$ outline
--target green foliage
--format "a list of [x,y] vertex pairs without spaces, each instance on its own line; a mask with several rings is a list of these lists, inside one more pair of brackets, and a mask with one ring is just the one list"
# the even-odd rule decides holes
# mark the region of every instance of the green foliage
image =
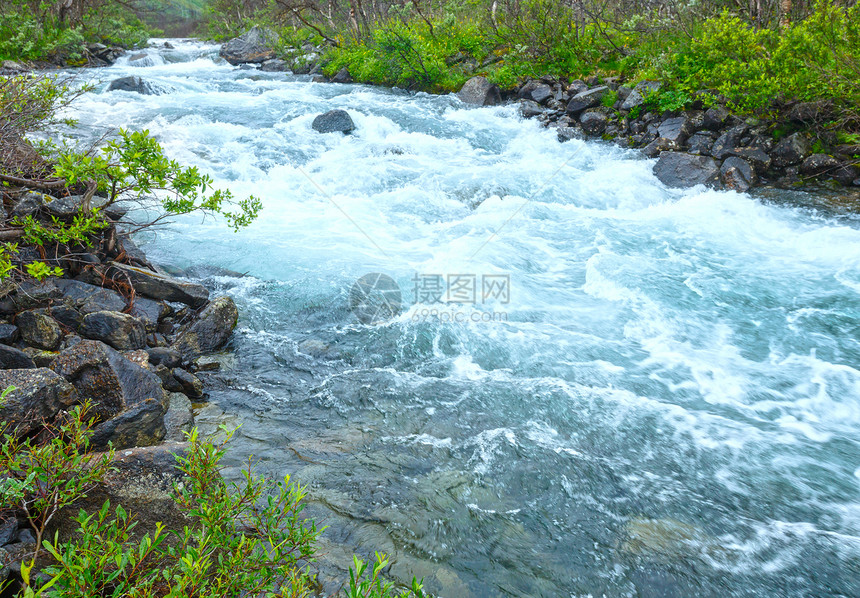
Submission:
[[3,243],[0,247],[0,279],[6,278],[15,268],[11,261],[13,256],[17,254],[17,244],[11,243]]
[[72,60],[79,60],[82,56],[82,46],[85,40],[79,29],[64,26],[49,18],[42,20],[37,15],[25,10],[0,13],[0,60],[44,60],[59,54],[68,57]]
[[618,92],[613,90],[609,90],[601,99],[601,103],[604,107],[611,108],[614,106],[618,99]]
[[26,265],[26,270],[29,275],[40,281],[50,276],[62,276],[63,272],[62,268],[56,267],[51,267],[40,261],[36,261]]
[[[160,522],[148,534],[137,534],[135,516],[120,505],[103,504],[94,514],[80,510],[75,519],[80,533],[65,542],[42,540],[43,531],[53,516],[97,485],[111,468],[113,452],[97,455],[85,453],[91,434],[85,406],[73,409],[60,425],[49,425],[38,441],[17,439],[12,433],[5,435],[0,453],[0,498],[8,516],[24,512],[36,531],[47,562],[41,576],[33,575],[35,556],[22,564],[23,598],[47,595],[57,598],[136,597],[140,598],[201,596],[224,597],[245,595],[296,598],[309,596],[315,581],[307,566],[315,557],[315,545],[322,530],[302,514],[306,490],[286,477],[275,484],[253,474],[250,462],[240,483],[229,483],[220,476],[219,465],[232,432],[222,427],[223,441],[216,445],[201,439],[196,429],[188,434],[188,452],[176,455],[178,468],[184,475],[183,483],[175,487],[173,496],[177,507],[188,522],[182,529],[167,529]],[[413,580],[411,590],[395,593],[392,584],[381,577],[388,560],[380,554],[371,572],[357,557],[350,572],[349,598],[424,598],[420,582]]]
[[73,219],[71,223],[67,223],[54,216],[51,217],[50,223],[35,219],[30,214],[22,219],[14,219],[12,224],[24,228],[23,241],[30,244],[40,246],[59,244],[66,245],[75,245],[80,244],[92,248],[94,236],[109,225],[98,210],[88,211],[81,210]]

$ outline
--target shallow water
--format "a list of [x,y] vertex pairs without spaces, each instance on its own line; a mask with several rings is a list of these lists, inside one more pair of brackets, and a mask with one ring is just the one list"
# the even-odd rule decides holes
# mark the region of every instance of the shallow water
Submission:
[[[266,206],[258,222],[236,235],[215,221],[188,216],[143,242],[153,260],[177,266],[236,298],[242,316],[220,384],[211,395],[230,422],[243,422],[230,458],[237,465],[250,451],[269,474],[290,474],[310,488],[312,513],[329,525],[330,540],[366,554],[380,548],[392,554],[394,578],[426,577],[427,588],[444,596],[859,596],[860,586],[860,222],[855,216],[820,210],[809,196],[666,189],[651,173],[652,162],[607,143],[573,141],[560,145],[552,132],[517,117],[515,107],[471,108],[452,97],[310,82],[309,78],[233,67],[217,59],[217,46],[171,40],[176,50],[149,48],[145,66],[119,65],[83,74],[103,82],[73,109],[86,132],[119,126],[150,129],[177,160],[198,166],[238,194],[256,194]],[[383,323],[364,325],[350,310],[350,288],[367,273],[384,273],[400,284],[402,313]],[[333,108],[347,109],[358,127],[351,136],[317,134],[310,126],[315,115]],[[139,74],[163,92],[153,96],[104,91],[111,78]],[[455,299],[474,288],[474,302],[432,304],[435,285],[451,275]]]

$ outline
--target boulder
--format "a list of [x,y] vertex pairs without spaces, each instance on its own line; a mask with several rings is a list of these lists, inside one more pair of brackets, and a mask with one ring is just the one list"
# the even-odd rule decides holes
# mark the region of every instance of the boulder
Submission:
[[29,345],[45,350],[54,351],[58,349],[63,337],[62,331],[56,321],[40,309],[21,312],[16,318],[16,323],[19,329],[22,340]]
[[729,129],[717,138],[714,142],[711,149],[711,155],[719,161],[731,155],[737,147],[741,145],[741,140],[748,130],[747,125],[739,125]]
[[795,165],[800,163],[811,153],[811,149],[808,137],[802,133],[798,132],[781,139],[772,152],[771,155],[774,167],[779,168]]
[[135,92],[144,95],[155,95],[155,90],[148,82],[137,76],[128,76],[126,77],[118,78],[111,82],[107,91],[118,91]]
[[713,131],[717,131],[723,127],[729,119],[730,115],[729,111],[723,106],[715,105],[704,112],[703,127]]
[[654,81],[641,81],[636,85],[623,102],[621,106],[621,110],[630,110],[643,104],[648,95],[659,90],[661,86],[661,83]]
[[680,117],[668,118],[658,125],[658,136],[676,144],[681,145],[685,143],[690,135],[695,131],[692,123],[686,116],[678,116]]
[[842,164],[833,171],[828,173],[835,180],[841,184],[847,186],[852,185],[857,178],[860,177],[860,168],[858,168],[852,164]]
[[209,294],[205,287],[194,283],[180,281],[172,277],[141,268],[133,266],[111,262],[111,268],[121,274],[127,276],[136,292],[142,296],[157,300],[184,303],[196,309],[206,304],[208,300]]
[[260,70],[266,72],[283,72],[289,70],[289,65],[286,61],[279,59],[270,59],[265,61],[261,65]]
[[762,149],[754,147],[744,147],[742,148],[735,148],[731,153],[732,156],[736,156],[742,158],[751,164],[755,169],[757,173],[765,173],[770,169],[772,162],[771,157]]
[[662,152],[669,151],[679,151],[680,147],[678,144],[670,140],[663,138],[657,138],[646,146],[642,151],[647,157],[652,158],[659,156]]
[[539,104],[532,100],[520,100],[519,110],[520,114],[523,118],[532,118],[545,113],[547,111]]
[[720,170],[715,160],[705,156],[696,156],[679,152],[663,152],[655,164],[653,171],[656,177],[667,186],[684,188],[691,187],[701,184],[709,186],[716,186],[719,181]]
[[39,429],[43,421],[51,420],[61,411],[78,402],[79,394],[73,385],[55,372],[45,368],[29,369],[12,369],[0,371],[0,388],[14,387],[15,389],[8,393],[0,407],[0,422],[4,421],[16,428],[19,434],[28,434]]
[[6,345],[0,345],[0,369],[29,369],[37,367],[32,358],[22,351],[16,348]]
[[79,281],[68,279],[58,279],[56,283],[63,293],[64,299],[82,314],[87,314],[102,311],[123,311],[126,307],[126,300],[116,291]]
[[457,95],[462,102],[482,106],[491,106],[501,104],[501,95],[498,87],[483,76],[476,76],[468,80],[461,88]]
[[79,532],[78,527],[74,520],[79,511],[83,510],[89,514],[96,513],[106,501],[110,501],[112,511],[120,503],[126,511],[133,515],[137,525],[131,534],[135,539],[153,533],[158,522],[166,526],[168,530],[181,531],[189,522],[177,507],[172,495],[175,486],[183,484],[184,476],[177,466],[176,455],[186,453],[189,445],[183,442],[168,442],[161,445],[117,450],[112,463],[112,470],[107,473],[100,485],[89,491],[85,497],[58,512],[46,536],[52,538],[56,532],[61,541],[73,540]]
[[347,134],[355,129],[355,125],[352,119],[345,110],[335,109],[323,114],[316,116],[312,123],[312,128],[318,132],[323,133],[340,132]]
[[146,349],[148,356],[149,362],[154,365],[163,365],[169,368],[174,368],[179,366],[182,361],[182,357],[178,350],[167,347],[155,347],[153,348]]
[[800,172],[805,175],[810,176],[815,176],[824,174],[828,174],[835,171],[841,166],[841,162],[837,159],[826,154],[820,153],[810,155],[804,159],[800,167]]
[[175,343],[175,347],[185,360],[190,360],[202,354],[217,350],[223,346],[230,337],[238,319],[238,311],[232,298],[224,296],[214,300],[199,314],[198,318],[179,334]]
[[608,86],[600,86],[579,93],[572,97],[566,108],[567,112],[573,115],[577,115],[581,112],[589,108],[595,107],[600,105],[604,96],[609,92]]
[[197,377],[183,369],[175,367],[172,371],[172,375],[181,388],[181,392],[188,396],[191,399],[200,400],[204,395],[204,388],[202,383]]
[[151,445],[159,442],[165,436],[164,415],[167,407],[166,398],[158,376],[126,358],[100,341],[86,340],[60,353],[52,364],[52,369],[70,381],[80,395],[93,400],[93,413],[100,423],[94,428],[93,447],[105,447],[110,440],[116,448]]
[[22,311],[49,305],[58,299],[62,298],[62,291],[57,287],[53,278],[49,278],[42,281],[25,281],[16,286],[14,293],[10,297],[14,311]]
[[721,180],[725,188],[739,192],[747,192],[756,182],[756,175],[752,166],[747,161],[735,156],[726,159],[723,163],[720,169]]
[[262,63],[275,57],[275,46],[278,40],[278,35],[271,30],[255,26],[240,36],[229,41],[222,45],[219,55],[233,65],[249,63]]
[[596,136],[602,135],[607,125],[608,119],[606,115],[599,111],[584,112],[580,118],[580,123],[584,132],[589,135]]
[[143,321],[130,315],[113,311],[97,311],[85,315],[78,332],[82,337],[104,342],[119,350],[140,349],[146,347],[146,330]]
[[331,81],[334,83],[348,84],[353,82],[353,80],[348,69],[348,67],[344,66],[332,77]]
[[18,339],[19,335],[19,331],[17,327],[11,324],[4,323],[0,325],[0,343],[6,344],[10,344],[14,342]]
[[170,308],[165,303],[156,301],[142,297],[136,297],[129,312],[129,314],[139,319],[144,323],[147,333],[151,333],[155,332],[159,323],[166,315],[170,313]]
[[695,155],[709,155],[712,146],[714,141],[713,134],[709,134],[705,132],[700,132],[691,136],[687,141],[688,149],[688,153]]
[[187,396],[182,393],[175,392],[169,394],[169,406],[165,416],[166,435],[165,440],[170,441],[184,441],[186,438],[185,433],[190,431],[193,427],[194,421],[192,406],[191,402]]
[[46,202],[54,199],[53,197],[39,192],[30,191],[22,195],[15,203],[11,211],[10,216],[22,219],[35,214],[44,206]]

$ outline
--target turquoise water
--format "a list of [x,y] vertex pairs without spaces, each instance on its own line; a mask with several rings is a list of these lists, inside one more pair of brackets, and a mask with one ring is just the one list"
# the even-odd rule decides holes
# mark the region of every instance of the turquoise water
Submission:
[[[330,545],[393,555],[392,577],[424,576],[430,589],[444,596],[859,596],[860,581],[860,220],[814,207],[814,197],[666,189],[651,173],[652,162],[608,143],[575,141],[559,144],[553,133],[518,117],[514,107],[471,108],[454,98],[312,82],[308,78],[232,67],[218,60],[216,46],[174,40],[176,50],[149,48],[145,66],[118,65],[84,74],[104,82],[73,109],[86,130],[120,125],[151,130],[175,159],[198,166],[239,195],[254,193],[265,203],[260,221],[238,234],[200,217],[185,218],[143,240],[152,259],[184,268],[237,300],[242,316],[231,350],[236,359],[211,397],[232,422],[243,422],[231,458],[236,465],[251,451],[269,474],[291,474],[309,486],[312,514],[330,525]],[[402,311],[382,324],[363,325],[349,309],[350,287],[366,273],[386,273],[401,287]],[[317,134],[309,126],[317,113],[346,108],[358,127],[351,136]],[[462,285],[474,281],[475,302],[429,303],[436,274]],[[104,91],[110,79],[129,74],[141,75],[164,93],[153,96]],[[484,296],[481,282],[506,280],[507,296]],[[248,274],[237,279],[220,268]]]

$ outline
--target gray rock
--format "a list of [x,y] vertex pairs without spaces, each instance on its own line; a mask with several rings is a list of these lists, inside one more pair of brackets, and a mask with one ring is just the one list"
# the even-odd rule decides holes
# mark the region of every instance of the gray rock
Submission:
[[167,401],[158,376],[128,359],[102,342],[86,340],[60,353],[52,364],[52,369],[66,378],[73,384],[79,395],[91,399],[93,403],[93,413],[101,423],[95,427],[92,442],[94,447],[105,447],[110,440],[117,449],[155,444],[163,439],[165,434],[164,415],[167,408]]
[[725,188],[739,192],[747,192],[757,181],[755,172],[752,166],[746,160],[733,156],[726,159],[723,163],[720,169],[721,180]]
[[136,297],[129,314],[139,319],[144,323],[147,333],[152,333],[156,331],[158,324],[163,317],[170,313],[170,309],[166,304],[142,297]]
[[655,158],[665,151],[679,151],[680,149],[678,144],[670,140],[663,138],[657,138],[646,146],[642,151],[649,158]]
[[579,93],[572,97],[566,108],[567,112],[573,115],[577,115],[581,112],[589,108],[595,107],[600,105],[604,96],[609,92],[608,86],[600,86]]
[[107,203],[108,199],[98,196],[93,196],[85,206],[84,196],[80,195],[75,195],[62,198],[55,198],[46,195],[43,200],[45,200],[44,207],[49,214],[65,220],[69,220],[76,216],[86,208],[90,210],[103,208]]
[[18,349],[7,345],[0,345],[0,369],[28,369],[35,368],[36,365],[29,355]]
[[19,332],[17,326],[10,324],[2,323],[4,324],[0,324],[0,343],[6,344],[10,344],[16,341],[19,336]]
[[116,291],[79,281],[68,279],[58,279],[56,283],[63,293],[64,299],[83,314],[87,314],[102,311],[121,311],[125,309],[127,304],[125,299]]
[[771,157],[762,149],[751,147],[746,147],[742,148],[735,148],[730,154],[742,158],[751,164],[755,169],[757,173],[765,173],[770,169],[772,162]]
[[541,83],[532,90],[529,95],[529,99],[540,104],[544,104],[554,97],[552,89],[549,85]]
[[14,292],[10,297],[13,305],[14,311],[21,311],[49,305],[56,300],[62,298],[62,291],[57,287],[53,278],[49,278],[42,281],[24,281],[16,287]]
[[852,185],[853,181],[860,175],[860,168],[858,168],[852,164],[842,164],[832,172],[828,173],[838,182],[843,185],[848,186]]
[[30,191],[21,196],[14,205],[10,214],[13,218],[24,218],[28,216],[36,214],[44,205],[47,199],[49,201],[54,199],[53,197],[42,193]]
[[156,93],[154,88],[147,82],[137,76],[129,76],[125,77],[119,78],[110,83],[107,91],[118,91],[135,92],[144,95],[155,95]]
[[659,90],[661,86],[661,83],[654,81],[641,81],[632,90],[621,105],[621,110],[630,110],[643,104],[648,95]]
[[78,332],[83,337],[104,342],[119,350],[143,349],[146,345],[146,331],[144,323],[139,319],[127,314],[113,311],[97,311],[85,315]]
[[716,131],[722,128],[730,117],[730,113],[725,107],[717,105],[710,108],[704,113],[703,127],[712,131]]
[[286,61],[279,59],[270,59],[265,61],[261,65],[260,70],[266,72],[283,72],[289,70],[289,65]]
[[525,118],[532,118],[545,113],[547,111],[539,104],[532,100],[521,100],[519,106],[519,113]]
[[209,294],[205,287],[198,284],[181,281],[171,277],[137,267],[111,262],[111,268],[119,273],[126,275],[137,293],[148,298],[158,300],[184,303],[198,309],[207,303]]
[[688,149],[688,153],[695,155],[707,155],[709,154],[714,141],[712,136],[702,131],[691,136],[687,141]]
[[589,135],[596,136],[602,135],[606,128],[608,120],[606,115],[599,111],[584,112],[580,118],[580,123],[584,132]]
[[20,369],[0,370],[0,388],[16,387],[6,397],[0,408],[0,420],[8,423],[20,434],[28,434],[39,429],[44,421],[52,420],[59,411],[67,408],[78,401],[79,395],[75,388],[61,376],[49,369],[39,368],[37,369]]
[[340,132],[345,133],[349,133],[355,129],[355,124],[347,112],[339,109],[335,109],[323,114],[316,116],[312,123],[312,128],[318,132],[323,133]]
[[794,105],[789,112],[787,116],[789,120],[799,123],[806,124],[812,124],[819,123],[830,120],[834,117],[834,109],[832,103],[828,101],[815,101],[813,102],[801,102]]
[[709,186],[716,186],[719,181],[720,170],[715,160],[709,157],[692,155],[678,152],[663,152],[654,167],[654,175],[667,186],[683,188],[691,187],[701,184]]
[[819,153],[808,156],[802,163],[800,167],[800,172],[809,176],[815,176],[824,174],[828,174],[835,171],[841,166],[841,162],[837,159],[826,154]]
[[182,359],[181,354],[177,350],[167,347],[154,347],[146,350],[149,357],[149,361],[154,365],[163,365],[169,368],[174,368],[180,366]]
[[689,119],[683,116],[666,119],[658,127],[658,136],[676,144],[681,145],[685,143],[694,130],[693,126]]
[[214,300],[199,314],[198,319],[180,333],[175,343],[175,347],[185,360],[190,360],[202,354],[214,351],[223,347],[230,337],[238,319],[238,311],[232,298],[224,296]]
[[219,55],[233,65],[252,63],[262,63],[275,57],[275,46],[278,40],[278,35],[271,30],[256,26],[239,36],[222,45]]
[[20,313],[16,318],[16,323],[18,327],[23,341],[31,346],[50,351],[54,351],[58,349],[63,336],[60,328],[56,321],[41,310],[30,310]]
[[178,392],[173,392],[169,394],[169,406],[164,418],[166,430],[166,435],[165,440],[170,441],[183,441],[187,439],[185,433],[190,431],[194,423],[193,411],[191,402],[185,394]]
[[9,517],[0,521],[0,546],[8,544],[16,537],[18,528],[17,519],[13,516],[9,516]]
[[501,95],[498,87],[482,76],[477,76],[468,80],[461,88],[457,95],[462,102],[482,106],[489,106],[501,104]]
[[581,130],[575,127],[567,126],[562,127],[558,127],[557,132],[557,138],[560,143],[564,143],[573,139],[583,139],[583,134]]
[[181,388],[181,392],[185,394],[191,399],[198,400],[203,397],[203,384],[197,377],[183,369],[179,368],[173,368],[172,373],[174,378],[179,384]]
[[801,163],[811,152],[809,140],[807,136],[802,133],[798,132],[781,139],[772,152],[771,155],[774,167],[781,168]]
[[72,330],[77,331],[81,323],[82,317],[80,313],[74,308],[67,304],[59,304],[46,309],[46,313],[56,320],[60,324]]
[[710,153],[716,159],[721,160],[731,155],[737,147],[741,146],[741,140],[748,130],[747,125],[739,125],[731,128],[717,138],[713,144]]
[[121,256],[122,254],[131,261],[143,266],[149,266],[149,262],[145,254],[129,237],[122,235],[117,238],[117,250]]
[[145,59],[148,57],[147,53],[143,52],[139,52],[132,55],[128,58],[128,62],[130,63],[137,62],[141,60]]
[[344,66],[333,76],[331,81],[334,83],[348,84],[353,82],[353,80],[348,69],[348,67]]

